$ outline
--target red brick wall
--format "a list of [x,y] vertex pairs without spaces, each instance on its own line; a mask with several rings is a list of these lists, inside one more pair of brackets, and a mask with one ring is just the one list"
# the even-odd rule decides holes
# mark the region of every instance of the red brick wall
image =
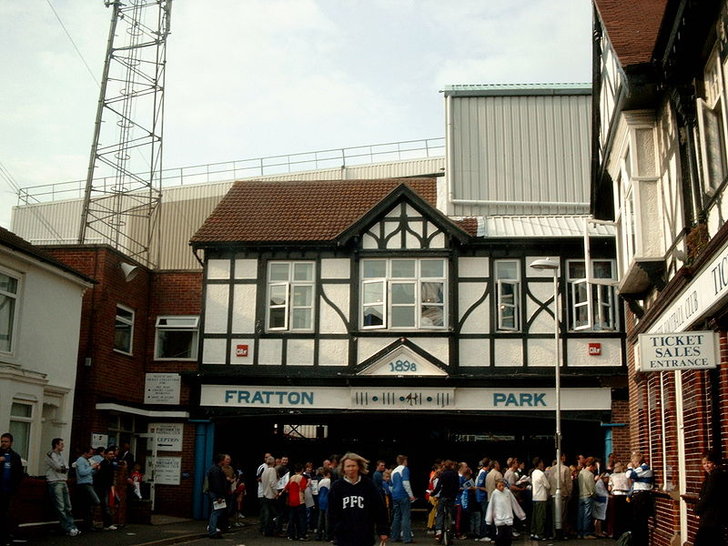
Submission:
[[[154,273],[152,278],[151,301],[147,325],[148,332],[147,371],[152,372],[168,373],[197,370],[197,362],[185,361],[154,361],[155,337],[155,326],[157,317],[161,315],[201,315],[202,283],[202,271],[160,271]],[[190,394],[188,385],[183,382],[181,392],[181,405],[189,403]]]
[[[133,262],[109,247],[103,246],[47,247],[48,252],[61,261],[95,279],[97,283],[84,294],[74,413],[73,447],[77,447],[90,443],[92,432],[105,432],[108,427],[106,416],[94,410],[97,402],[142,403],[143,397],[145,364],[148,347],[148,331],[149,297],[152,273],[141,265],[135,278],[127,282],[119,264]],[[126,355],[113,350],[115,320],[117,304],[123,305],[135,311],[132,355]],[[90,358],[90,366],[85,365]]]
[[[612,430],[612,435],[613,451],[618,461],[625,462],[629,460],[630,452],[630,426],[623,427],[614,427]],[[629,402],[626,400],[613,400],[612,405],[612,422],[617,423],[629,423],[630,419],[629,408]]]
[[[723,454],[728,453],[728,366],[723,365],[715,372],[697,370],[681,372],[683,409],[683,430],[678,430],[677,399],[677,387],[675,373],[666,373],[637,374],[634,367],[635,361],[634,357],[637,327],[632,314],[627,311],[627,350],[629,393],[629,451],[640,451],[646,455],[656,477],[656,516],[652,533],[651,546],[671,546],[675,537],[680,531],[679,477],[681,472],[685,474],[688,511],[688,544],[692,544],[699,521],[692,510],[704,477],[701,465],[701,456],[712,447],[712,429],[719,425]],[[718,397],[720,408],[720,424],[713,423],[711,406],[713,397]],[[722,363],[728,362],[728,343],[725,332],[720,332]],[[681,470],[678,458],[678,443],[681,439],[685,443],[686,467]],[[719,392],[712,392],[710,373],[719,373]],[[624,446],[617,447],[615,442],[615,451],[621,453]]]

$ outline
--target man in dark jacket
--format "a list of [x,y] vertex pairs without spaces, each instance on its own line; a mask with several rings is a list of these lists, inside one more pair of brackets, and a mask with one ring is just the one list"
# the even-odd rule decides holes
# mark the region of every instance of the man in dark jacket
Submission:
[[110,531],[117,530],[117,526],[113,522],[113,517],[110,505],[110,497],[114,484],[115,476],[114,461],[116,452],[114,447],[110,447],[104,451],[103,457],[96,472],[93,476],[93,483],[94,489],[100,501],[104,529]]
[[211,506],[211,511],[208,524],[208,537],[218,539],[222,538],[222,534],[219,527],[219,521],[221,517],[225,512],[227,507],[226,500],[229,489],[229,483],[222,468],[228,458],[228,454],[220,453],[215,456],[214,463],[207,472],[207,488]]
[[700,496],[694,512],[700,516],[699,528],[694,542],[694,546],[716,546],[722,544],[723,528],[725,524],[726,513],[728,513],[728,504],[726,500],[726,491],[728,491],[728,471],[724,466],[720,466],[720,459],[716,452],[710,451],[702,460],[702,467],[708,475],[702,485]]
[[0,435],[0,544],[5,544],[9,541],[11,528],[11,524],[9,518],[9,512],[12,496],[16,493],[23,476],[23,470],[21,458],[18,453],[12,450],[13,436],[9,432]]
[[343,471],[343,478],[337,480],[332,484],[329,495],[328,517],[334,543],[338,546],[372,546],[375,542],[375,532],[380,543],[388,541],[390,531],[385,504],[374,483],[366,476],[368,460],[354,453],[348,453],[340,460]]
[[455,463],[451,460],[446,460],[443,464],[443,470],[440,475],[436,487],[430,495],[439,496],[436,520],[436,533],[435,537],[437,542],[442,542],[443,531],[448,531],[445,528],[445,523],[448,511],[450,514],[450,521],[456,521],[452,512],[455,499],[459,493],[460,483],[458,472],[455,469]]

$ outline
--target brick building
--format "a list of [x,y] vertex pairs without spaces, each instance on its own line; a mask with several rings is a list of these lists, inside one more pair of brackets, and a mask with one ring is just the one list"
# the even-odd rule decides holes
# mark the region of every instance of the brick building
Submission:
[[728,377],[726,332],[728,311],[724,265],[728,251],[725,196],[728,174],[726,102],[728,98],[728,39],[726,35],[728,8],[725,2],[595,0],[595,36],[592,206],[596,217],[616,222],[620,296],[627,302],[627,345],[631,450],[644,452],[655,472],[656,517],[651,523],[651,545],[692,544],[698,523],[693,508],[704,476],[700,465],[702,453],[711,448],[725,456],[728,445]]
[[[120,445],[126,441],[132,445],[138,460],[149,474],[152,463],[147,457],[155,455],[173,466],[175,476],[156,476],[154,488],[155,509],[161,513],[188,516],[190,505],[179,502],[180,495],[191,495],[192,460],[184,458],[194,451],[195,437],[194,428],[188,424],[190,393],[186,385],[179,383],[179,394],[173,400],[157,401],[145,394],[145,377],[149,374],[178,377],[180,372],[196,370],[197,328],[201,297],[201,275],[199,271],[149,270],[106,245],[45,246],[48,254],[97,281],[84,297],[77,365],[77,375],[73,416],[73,443],[69,445],[69,454],[85,445]],[[163,422],[165,434],[170,430],[177,436],[172,447],[154,453],[148,435]]]

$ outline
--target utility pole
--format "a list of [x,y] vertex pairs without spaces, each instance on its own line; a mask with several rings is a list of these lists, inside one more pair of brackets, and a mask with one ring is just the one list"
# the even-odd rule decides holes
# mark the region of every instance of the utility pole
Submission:
[[156,227],[162,190],[162,147],[166,53],[166,39],[170,32],[171,0],[109,0],[105,6],[113,8],[86,182],[78,242],[108,244],[149,267],[154,267],[158,260],[152,255],[152,244],[157,231]]

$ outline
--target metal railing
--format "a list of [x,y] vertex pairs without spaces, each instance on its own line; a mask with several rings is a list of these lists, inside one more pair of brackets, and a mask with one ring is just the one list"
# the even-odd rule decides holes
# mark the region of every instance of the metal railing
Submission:
[[[172,168],[162,170],[162,188],[191,184],[229,181],[238,179],[282,175],[290,173],[335,168],[344,169],[348,167],[378,163],[445,156],[445,137],[434,138],[350,147],[282,155]],[[38,185],[21,188],[18,194],[18,205],[25,205],[62,200],[83,198],[86,179]],[[95,187],[101,188],[105,191],[113,187],[115,176],[95,178]]]

